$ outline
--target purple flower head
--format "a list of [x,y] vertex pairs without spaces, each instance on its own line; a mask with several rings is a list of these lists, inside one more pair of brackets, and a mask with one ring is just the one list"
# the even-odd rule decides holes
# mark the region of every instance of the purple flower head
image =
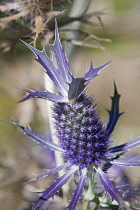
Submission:
[[61,152],[65,160],[65,164],[57,167],[43,174],[41,174],[32,179],[31,181],[56,173],[63,169],[67,169],[67,172],[56,180],[53,184],[44,191],[39,199],[33,202],[33,206],[32,210],[36,209],[39,206],[45,201],[54,196],[57,191],[65,184],[76,171],[79,171],[79,181],[75,190],[74,195],[67,209],[70,210],[74,210],[84,188],[86,179],[89,173],[88,174],[89,167],[91,173],[97,173],[103,186],[108,194],[110,194],[111,198],[117,202],[120,208],[124,207],[126,209],[130,209],[123,200],[123,195],[110,180],[106,172],[106,171],[111,165],[128,166],[140,166],[140,160],[119,158],[118,152],[125,151],[140,146],[140,137],[130,141],[120,146],[110,147],[110,136],[116,124],[118,119],[122,113],[119,112],[119,101],[120,97],[114,82],[114,94],[111,98],[112,102],[111,110],[109,112],[109,121],[106,128],[100,118],[100,117],[96,110],[96,106],[91,103],[93,103],[93,99],[85,94],[84,90],[86,86],[99,72],[101,70],[111,62],[109,62],[97,68],[92,65],[87,73],[81,78],[75,78],[72,74],[62,46],[60,42],[57,25],[56,23],[55,39],[54,44],[50,45],[54,53],[55,59],[56,57],[57,66],[55,66],[50,58],[46,54],[45,50],[39,51],[30,45],[25,43],[33,52],[37,56],[37,60],[43,67],[45,72],[50,78],[58,90],[58,94],[51,93],[47,91],[43,92],[31,90],[32,91],[25,91],[28,95],[20,102],[36,97],[48,100],[54,102],[53,109],[53,120],[55,127],[57,136],[59,140],[59,145],[48,141],[43,137],[32,131],[17,124],[16,125],[22,129],[24,133],[32,138],[42,145],[47,147],[54,151]]

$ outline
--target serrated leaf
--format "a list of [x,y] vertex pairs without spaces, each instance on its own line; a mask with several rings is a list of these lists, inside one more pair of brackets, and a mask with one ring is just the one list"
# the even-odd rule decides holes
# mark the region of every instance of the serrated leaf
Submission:
[[119,118],[123,113],[120,113],[119,110],[119,103],[121,95],[119,94],[118,93],[117,88],[115,82],[114,80],[114,94],[112,98],[111,96],[111,103],[112,101],[111,110],[107,110],[109,114],[109,121],[107,125],[108,135],[110,135],[113,131],[116,124]]

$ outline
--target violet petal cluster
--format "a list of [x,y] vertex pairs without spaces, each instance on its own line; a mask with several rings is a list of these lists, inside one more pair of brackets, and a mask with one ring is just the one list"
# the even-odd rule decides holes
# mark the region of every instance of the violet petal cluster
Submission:
[[27,96],[19,102],[21,102],[33,98],[41,98],[54,102],[53,109],[53,120],[59,142],[59,145],[46,140],[44,137],[18,124],[15,124],[23,130],[25,134],[37,141],[41,145],[45,146],[54,151],[61,152],[65,160],[65,164],[57,167],[43,174],[38,175],[30,181],[32,181],[56,173],[63,169],[66,169],[66,173],[55,181],[51,186],[47,188],[37,200],[33,202],[33,206],[32,210],[34,210],[45,201],[54,196],[54,195],[70,178],[77,171],[79,171],[79,183],[78,183],[73,196],[67,209],[70,210],[74,210],[78,201],[82,194],[87,176],[89,166],[92,167],[94,173],[97,173],[103,186],[108,194],[112,197],[112,200],[116,200],[120,208],[124,207],[125,209],[129,209],[123,200],[123,195],[110,180],[108,174],[103,169],[103,163],[105,162],[111,165],[128,166],[140,166],[140,161],[135,159],[129,160],[122,158],[115,159],[114,156],[117,156],[118,152],[130,150],[131,149],[140,146],[140,137],[118,146],[110,147],[110,136],[116,124],[118,119],[122,113],[119,113],[119,102],[120,96],[117,91],[116,85],[114,83],[114,94],[112,98],[112,104],[111,109],[109,112],[109,121],[106,127],[103,122],[102,123],[96,109],[96,105],[93,105],[93,101],[92,97],[87,97],[84,90],[87,85],[103,68],[107,66],[110,62],[96,68],[92,64],[88,72],[81,78],[75,78],[72,74],[63,48],[60,42],[57,25],[56,23],[55,38],[54,44],[49,45],[53,51],[57,63],[56,67],[53,62],[46,54],[45,50],[39,51],[30,45],[25,43],[33,52],[37,58],[36,60],[41,64],[45,71],[52,81],[57,89],[59,93],[53,93],[46,91],[42,92],[33,90],[27,91],[26,89]]

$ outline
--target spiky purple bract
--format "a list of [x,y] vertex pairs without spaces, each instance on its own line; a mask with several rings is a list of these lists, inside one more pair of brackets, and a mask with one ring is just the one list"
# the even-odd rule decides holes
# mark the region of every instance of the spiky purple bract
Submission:
[[[68,167],[69,169],[65,174],[57,179],[56,182],[43,192],[41,197],[37,200],[33,202],[33,210],[54,195],[68,180],[78,169],[80,176],[79,181],[73,197],[67,209],[70,210],[74,210],[84,188],[84,184],[88,173],[88,169],[92,167],[91,173],[97,172],[102,183],[107,193],[109,193],[113,200],[116,200],[120,208],[125,206],[125,209],[129,209],[124,202],[122,198],[122,195],[112,182],[109,179],[105,172],[101,168],[104,162],[121,166],[138,166],[140,165],[139,161],[136,162],[132,160],[119,160],[119,155],[116,155],[116,152],[125,151],[140,146],[140,137],[137,138],[119,146],[109,148],[110,142],[109,138],[121,114],[119,111],[119,102],[120,96],[117,91],[116,86],[114,82],[114,94],[112,98],[112,103],[111,110],[109,111],[109,120],[106,129],[100,119],[100,117],[96,110],[96,106],[92,105],[93,99],[88,97],[83,93],[86,86],[103,68],[107,66],[110,62],[96,68],[91,65],[90,70],[85,74],[83,78],[74,78],[70,70],[68,61],[65,55],[64,50],[60,43],[57,25],[56,23],[55,40],[54,45],[50,45],[53,49],[57,64],[57,66],[54,65],[50,58],[46,55],[45,50],[39,51],[30,45],[25,43],[33,52],[37,56],[37,60],[44,68],[46,72],[58,90],[59,94],[49,93],[51,92],[29,91],[24,91],[29,95],[20,101],[24,101],[36,97],[54,101],[53,112],[54,125],[56,129],[56,134],[59,140],[59,145],[52,143],[43,137],[28,129],[15,123],[14,124],[22,129],[24,133],[32,138],[44,146],[46,146],[52,150],[62,152],[64,158],[66,163],[53,169],[48,173],[36,176],[32,181],[50,174],[53,174],[63,169]],[[115,155],[111,156],[112,152]]]

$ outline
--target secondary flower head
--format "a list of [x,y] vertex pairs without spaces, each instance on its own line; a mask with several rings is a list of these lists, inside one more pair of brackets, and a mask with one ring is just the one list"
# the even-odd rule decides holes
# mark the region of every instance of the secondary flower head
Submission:
[[54,53],[57,64],[57,66],[55,66],[50,58],[46,54],[45,50],[39,51],[30,45],[25,43],[33,52],[37,56],[37,60],[44,68],[44,70],[50,78],[58,90],[58,94],[53,93],[46,91],[42,92],[33,90],[25,90],[27,96],[19,102],[22,102],[31,98],[42,98],[54,102],[53,111],[53,117],[56,130],[56,134],[59,140],[59,145],[52,143],[36,133],[24,127],[17,124],[26,134],[34,139],[39,143],[49,148],[54,151],[62,152],[63,156],[65,160],[65,164],[57,167],[44,174],[36,176],[33,180],[56,173],[63,169],[68,169],[66,173],[58,179],[49,187],[44,191],[39,199],[33,202],[33,210],[42,204],[46,200],[54,196],[54,195],[68,180],[76,171],[79,171],[79,182],[75,190],[74,195],[67,209],[72,210],[76,208],[76,205],[81,195],[84,188],[86,178],[88,174],[89,166],[92,173],[96,172],[99,176],[100,180],[106,191],[112,198],[112,200],[116,200],[120,208],[123,207],[129,209],[123,200],[122,194],[109,179],[108,175],[104,172],[106,171],[105,166],[117,165],[122,166],[140,166],[140,160],[134,161],[134,159],[126,160],[121,158],[119,159],[116,153],[121,151],[125,151],[140,146],[140,138],[135,139],[130,141],[125,144],[110,148],[110,136],[114,128],[119,117],[123,113],[119,113],[119,102],[120,96],[117,91],[116,85],[114,83],[114,95],[112,98],[112,104],[111,109],[109,112],[109,121],[106,128],[100,118],[100,117],[96,110],[96,105],[93,105],[93,99],[85,94],[85,88],[90,81],[98,74],[100,70],[107,66],[110,62],[96,68],[91,64],[89,71],[81,78],[75,78],[72,74],[62,46],[60,42],[57,25],[56,23],[55,38],[54,44],[50,45]]

